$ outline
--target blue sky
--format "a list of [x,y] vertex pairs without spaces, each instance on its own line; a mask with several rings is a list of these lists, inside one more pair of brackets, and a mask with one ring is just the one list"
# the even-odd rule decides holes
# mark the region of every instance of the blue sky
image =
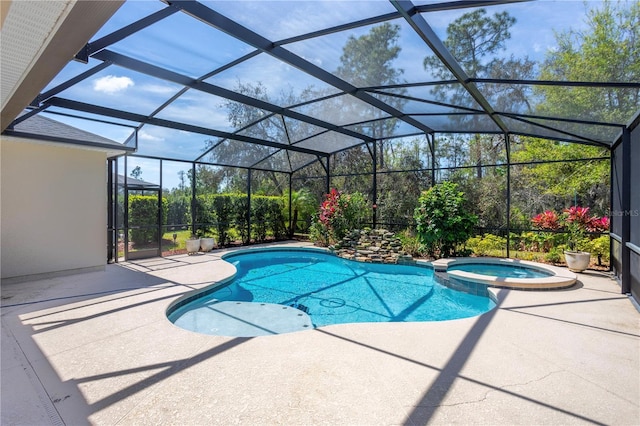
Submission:
[[[161,22],[108,48],[117,52],[139,57],[143,60],[192,77],[198,77],[254,50],[249,46],[179,12]],[[207,1],[203,3],[267,38],[275,41],[327,27],[394,11],[393,5],[386,1]],[[528,56],[532,59],[542,60],[546,52],[555,48],[554,30],[584,29],[584,14],[587,7],[597,6],[601,2],[563,1],[537,1],[486,7],[489,14],[507,11],[518,20],[502,55]],[[149,114],[180,89],[178,85],[116,67],[110,67],[62,93],[62,97],[145,114]],[[296,95],[310,85],[329,90],[325,84],[263,53],[246,63],[217,75],[207,82],[232,90],[240,82],[262,82],[274,103],[283,91],[293,91]],[[235,130],[228,122],[224,99],[189,90],[175,103],[161,112],[158,117],[209,127],[231,132]],[[140,153],[188,159],[197,157],[207,137],[158,127],[145,126],[139,133]],[[338,66],[342,48],[349,35],[358,36],[369,32],[370,26],[352,32],[335,34],[318,39],[290,44],[285,47],[310,62],[328,71],[334,71]],[[429,81],[422,64],[423,57],[431,54],[428,48],[410,29],[403,20],[396,20],[401,27],[401,53],[394,65],[404,70],[403,79],[409,82]],[[95,39],[164,7],[164,3],[154,0],[129,0],[96,35]],[[132,133],[130,128],[90,124],[79,120],[52,117],[112,139],[122,142]],[[447,26],[468,10],[455,10],[422,15],[438,35],[445,39]],[[142,179],[156,182],[160,179],[157,162],[138,160],[143,171]],[[73,61],[48,87],[52,87],[89,67]],[[163,187],[178,186],[176,162],[163,176]]]

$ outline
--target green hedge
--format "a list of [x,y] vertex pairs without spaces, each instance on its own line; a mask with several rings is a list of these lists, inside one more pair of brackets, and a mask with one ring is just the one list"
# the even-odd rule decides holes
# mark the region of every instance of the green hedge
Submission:
[[[158,196],[129,195],[129,227],[137,229],[131,229],[131,240],[137,248],[152,244],[156,244],[159,238],[157,226],[158,224]],[[168,204],[167,199],[162,197],[162,211],[163,225],[166,224],[166,219],[168,215]]]
[[195,209],[196,235],[199,237],[207,237],[212,236],[212,231],[216,221],[213,204],[213,200],[211,195],[198,195],[195,200]]
[[188,224],[191,222],[191,197],[183,195],[171,195],[167,198],[168,202],[168,213],[166,223],[170,230],[175,230],[176,226]]
[[252,199],[251,211],[252,215],[252,235],[255,240],[259,242],[265,241],[268,236],[272,236],[276,239],[283,239],[286,235],[287,231],[285,221],[285,217],[283,213],[285,207],[285,203],[283,197],[269,196],[254,196]]
[[231,221],[233,208],[230,195],[220,195],[213,197],[211,197],[213,210],[215,215],[217,232],[218,232],[218,243],[223,245],[228,244],[230,239],[229,235],[229,231],[231,227]]
[[200,236],[207,236],[216,233],[219,244],[224,245],[231,243],[232,235],[239,235],[243,243],[248,244],[252,238],[258,242],[264,241],[270,236],[280,240],[286,236],[286,227],[283,213],[284,207],[284,198],[277,196],[267,196],[255,195],[251,197],[251,236],[249,232],[247,217],[248,202],[246,194],[206,194],[197,196],[195,204],[196,210],[196,233]]

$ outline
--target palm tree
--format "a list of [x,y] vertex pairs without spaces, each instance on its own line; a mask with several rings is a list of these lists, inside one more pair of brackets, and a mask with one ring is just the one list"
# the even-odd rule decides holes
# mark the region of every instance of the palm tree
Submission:
[[298,218],[299,214],[305,216],[310,215],[318,209],[317,201],[308,189],[302,188],[301,190],[292,192],[291,197],[292,221],[291,219],[289,232],[291,237],[292,237],[297,227]]

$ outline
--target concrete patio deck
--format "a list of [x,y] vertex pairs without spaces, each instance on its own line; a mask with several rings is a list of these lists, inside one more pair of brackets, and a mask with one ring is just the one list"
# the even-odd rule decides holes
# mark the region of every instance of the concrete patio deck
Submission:
[[169,304],[184,292],[207,285],[234,270],[215,252],[194,256],[178,256],[107,265],[106,271],[28,282],[2,285],[1,421],[3,425],[112,425],[145,424],[206,425],[210,424],[285,425],[564,424],[640,425],[640,313],[608,275],[594,272],[579,274],[579,284],[564,291],[497,290],[499,301],[497,308],[479,317],[445,322],[348,324],[280,335],[242,338],[199,335],[173,326],[164,315]]

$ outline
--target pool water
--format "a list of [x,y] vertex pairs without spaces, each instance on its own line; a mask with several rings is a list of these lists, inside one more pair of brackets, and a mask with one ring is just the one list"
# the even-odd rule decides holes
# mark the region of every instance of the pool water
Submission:
[[494,276],[502,278],[542,278],[552,276],[551,273],[532,268],[528,268],[519,266],[511,265],[472,263],[456,265],[449,266],[448,271],[456,270],[490,276]]
[[478,296],[450,289],[435,282],[432,269],[415,266],[373,264],[351,261],[317,251],[270,250],[251,253],[232,254],[223,258],[237,267],[237,273],[234,279],[222,287],[177,309],[169,314],[169,319],[177,325],[197,332],[194,328],[207,328],[207,317],[214,318],[211,313],[215,311],[212,307],[218,303],[232,301],[277,304],[296,308],[308,314],[314,327],[343,323],[380,322],[441,321],[476,316],[492,309],[496,304],[488,297]]

